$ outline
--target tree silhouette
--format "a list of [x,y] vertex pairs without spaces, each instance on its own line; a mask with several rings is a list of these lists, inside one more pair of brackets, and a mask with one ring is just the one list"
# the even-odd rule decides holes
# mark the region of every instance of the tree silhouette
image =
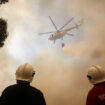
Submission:
[[0,47],[3,47],[5,39],[6,39],[8,35],[7,28],[7,23],[4,19],[0,18]]
[[7,0],[0,0],[0,4],[4,4],[5,3],[9,1]]
[[[7,28],[7,23],[4,19],[0,18],[0,47],[3,47],[5,39],[6,39],[8,35]],[[0,0],[0,5],[6,3],[4,2],[8,2],[8,0]]]

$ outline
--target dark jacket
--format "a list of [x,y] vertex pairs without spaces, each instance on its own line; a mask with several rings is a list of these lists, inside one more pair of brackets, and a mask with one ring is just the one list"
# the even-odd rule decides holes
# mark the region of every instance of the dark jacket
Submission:
[[13,85],[6,88],[3,92],[0,98],[0,105],[46,105],[46,103],[43,95],[41,91],[29,85],[17,84],[15,85]]
[[92,88],[88,94],[86,105],[105,105],[105,82],[103,82],[98,84],[97,84]]

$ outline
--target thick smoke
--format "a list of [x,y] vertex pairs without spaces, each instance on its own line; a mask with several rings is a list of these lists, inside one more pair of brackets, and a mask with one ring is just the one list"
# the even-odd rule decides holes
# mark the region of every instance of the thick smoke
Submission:
[[85,59],[78,58],[72,59],[72,58],[65,55],[62,55],[63,57],[61,58],[61,54],[60,56],[57,51],[57,55],[56,52],[47,50],[48,51],[43,51],[40,57],[36,60],[35,65],[37,65],[36,70],[36,72],[38,68],[39,72],[37,73],[36,74],[36,81],[33,82],[33,84],[35,83],[37,87],[43,90],[45,97],[47,101],[47,104],[56,105],[60,104],[63,105],[73,105],[77,104],[81,105],[85,105],[85,104],[87,93],[88,90],[90,85],[88,83],[86,76],[86,68],[92,63],[94,62],[90,61],[91,62],[87,64],[88,61]]
[[[63,49],[66,51],[70,54],[70,52],[73,52],[74,55],[85,56],[96,58],[101,58],[99,57],[104,56],[104,53],[103,53],[105,49],[103,45],[104,45],[105,36],[104,33],[105,35],[104,26],[105,26],[103,17],[104,17],[105,13],[104,15],[105,10],[104,12],[104,6],[105,2],[103,1],[99,2],[98,0],[88,1],[88,2],[81,0],[78,1],[82,4],[79,6],[83,5],[83,7],[79,9],[77,13],[80,13],[81,14],[82,12],[82,15],[86,21],[85,22],[85,35],[86,35],[85,39],[80,41],[79,43],[75,43],[74,45],[71,45],[72,49],[71,47],[70,49],[70,45],[65,46],[68,47]],[[81,13],[79,12],[81,11]]]
[[[0,72],[1,83],[0,86],[0,93],[3,89],[3,88],[11,84],[15,83],[15,77],[14,75],[17,68],[21,63],[28,62],[32,63],[36,71],[36,76],[32,84],[32,85],[37,87],[43,91],[48,105],[85,105],[87,93],[91,87],[86,77],[87,68],[93,64],[98,64],[104,67],[105,57],[104,53],[105,49],[104,47],[105,35],[104,37],[105,30],[104,32],[105,23],[104,19],[105,15],[105,6],[104,8],[105,3],[103,0],[99,1],[100,0],[32,0],[28,1],[24,0],[17,0],[19,1],[10,0],[9,4],[0,8],[0,15],[8,19],[9,34],[8,40],[6,40],[6,44],[0,52],[0,61],[2,61],[0,64],[1,69]],[[49,20],[48,19],[49,14],[53,18],[58,27],[61,27],[66,21],[72,17],[76,19],[70,25],[72,25],[82,18],[84,19],[84,24],[77,30],[73,31],[74,37],[65,36],[63,42],[67,45],[62,49],[60,45],[62,41],[58,41],[54,44],[48,40],[49,35],[42,36],[38,36],[38,33],[46,31],[52,31],[53,29]],[[80,30],[84,30],[81,33]]]

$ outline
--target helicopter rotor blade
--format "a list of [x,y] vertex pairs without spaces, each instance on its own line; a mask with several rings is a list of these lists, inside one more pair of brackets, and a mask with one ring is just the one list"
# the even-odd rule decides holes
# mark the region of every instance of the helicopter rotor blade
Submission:
[[58,31],[57,27],[50,16],[49,17],[49,18],[51,21],[56,30],[57,31]]
[[39,35],[50,34],[51,33],[55,33],[53,32],[46,32],[44,33],[39,33]]
[[71,22],[74,18],[73,16],[65,25],[60,28],[60,30],[61,30]]
[[67,35],[74,36],[73,34],[66,33]]

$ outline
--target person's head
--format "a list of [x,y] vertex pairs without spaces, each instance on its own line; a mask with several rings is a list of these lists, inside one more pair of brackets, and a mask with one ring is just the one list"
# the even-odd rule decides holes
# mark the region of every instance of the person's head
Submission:
[[92,65],[89,69],[88,67],[87,77],[90,83],[94,85],[105,81],[105,71],[101,66],[97,65]]
[[35,72],[33,68],[30,64],[26,63],[21,65],[20,65],[17,70],[16,73],[16,77],[17,83],[23,83],[23,82],[27,83],[31,83],[35,74]]

